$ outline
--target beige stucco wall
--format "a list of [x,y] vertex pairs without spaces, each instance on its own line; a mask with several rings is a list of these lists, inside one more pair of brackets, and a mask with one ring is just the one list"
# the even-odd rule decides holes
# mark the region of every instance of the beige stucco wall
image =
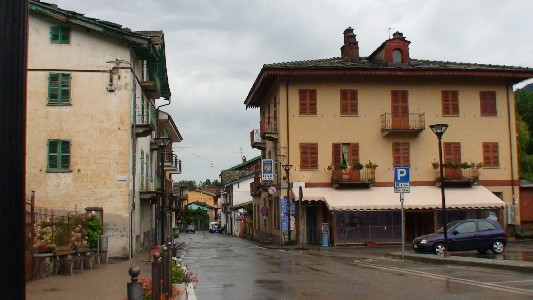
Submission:
[[[272,101],[277,101],[279,144],[267,141],[266,158],[270,158],[269,153],[278,153],[279,165],[289,163],[293,165],[290,174],[290,182],[302,182],[320,184],[330,183],[331,171],[327,169],[332,163],[332,143],[359,143],[360,159],[364,165],[370,160],[379,166],[376,171],[376,184],[393,186],[392,142],[410,142],[411,182],[430,184],[435,180],[435,174],[430,162],[438,159],[438,140],[428,126],[437,123],[448,123],[449,127],[443,138],[443,142],[461,142],[461,160],[468,162],[482,162],[482,142],[498,142],[500,167],[496,168],[483,168],[480,172],[480,184],[494,192],[501,193],[506,204],[515,204],[513,197],[517,193],[517,188],[510,185],[511,179],[518,180],[514,118],[513,94],[511,88],[506,84],[488,80],[429,79],[423,80],[372,78],[292,78],[288,84],[283,80],[276,81],[263,99],[269,102],[272,117],[274,105]],[[407,90],[409,94],[409,113],[424,113],[426,129],[417,137],[399,136],[382,136],[380,115],[391,112],[391,90]],[[298,106],[298,89],[317,89],[318,112],[316,116],[300,116]],[[340,89],[358,89],[359,116],[339,116]],[[319,161],[317,170],[300,170],[299,143],[318,143]],[[443,117],[441,110],[441,90],[459,90],[460,117]],[[497,104],[497,117],[480,117],[479,91],[496,90]],[[289,130],[287,133],[287,101],[289,105],[288,123]],[[287,136],[290,136],[290,144],[287,148]],[[266,110],[264,105],[261,110],[264,115]],[[281,169],[281,177],[285,176],[285,172]],[[515,223],[519,223],[518,211]],[[261,200],[256,197],[254,204]],[[278,192],[285,194],[284,190]]]
[[[71,32],[71,43],[64,45],[50,44],[49,32],[51,24],[31,13],[29,25],[28,85],[27,100],[27,165],[26,190],[36,192],[36,205],[78,211],[90,206],[104,207],[104,234],[109,236],[109,256],[127,256],[129,251],[129,213],[131,190],[131,142],[132,76],[129,70],[120,70],[120,79],[116,77],[117,88],[115,92],[108,92],[106,88],[109,81],[109,69],[113,66],[105,62],[117,59],[130,60],[130,51],[126,46],[86,31],[80,31],[73,28]],[[71,173],[47,173],[47,139],[65,139],[71,141]],[[47,106],[48,72],[62,72],[71,74],[71,106]],[[59,69],[64,71],[49,71]]]

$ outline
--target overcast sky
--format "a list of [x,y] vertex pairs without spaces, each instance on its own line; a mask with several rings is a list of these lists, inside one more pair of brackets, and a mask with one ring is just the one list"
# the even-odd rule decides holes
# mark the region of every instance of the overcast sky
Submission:
[[219,179],[220,171],[241,163],[241,155],[249,159],[259,155],[259,151],[251,148],[249,134],[252,129],[259,127],[259,109],[245,109],[244,101],[263,64],[282,62],[339,57],[343,39],[343,31],[351,25],[359,42],[360,56],[368,56],[384,41],[389,38],[389,30],[402,32],[410,42],[410,58],[420,59],[533,67],[533,0],[386,0],[380,1],[324,0],[145,0],[112,1],[106,0],[42,0],[88,16],[120,24],[135,31],[148,30],[163,30],[165,37],[168,73],[173,102],[164,109],[171,114],[184,140],[173,148],[182,162],[182,174],[174,179],[202,181]]

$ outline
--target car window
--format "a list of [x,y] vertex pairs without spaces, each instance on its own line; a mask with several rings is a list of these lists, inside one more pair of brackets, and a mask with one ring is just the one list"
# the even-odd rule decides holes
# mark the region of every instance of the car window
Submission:
[[479,221],[478,224],[478,228],[480,232],[483,231],[494,230],[497,228],[493,224],[487,221]]
[[458,233],[473,233],[476,231],[474,222],[467,222],[457,226],[455,229]]

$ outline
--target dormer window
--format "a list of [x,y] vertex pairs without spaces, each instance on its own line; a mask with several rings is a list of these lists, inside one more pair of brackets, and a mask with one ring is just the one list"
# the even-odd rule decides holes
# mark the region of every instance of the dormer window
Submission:
[[394,49],[392,53],[392,61],[394,64],[398,64],[402,63],[402,54],[401,50],[397,49]]

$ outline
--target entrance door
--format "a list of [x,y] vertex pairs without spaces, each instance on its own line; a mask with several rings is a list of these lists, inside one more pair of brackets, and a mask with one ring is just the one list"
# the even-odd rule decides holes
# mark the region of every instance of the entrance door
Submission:
[[392,118],[391,122],[392,128],[399,129],[405,129],[409,128],[409,119],[408,96],[408,92],[405,90],[392,90],[391,93],[391,118]]
[[314,244],[315,244],[319,243],[318,230],[318,207],[316,206],[307,206],[306,211],[306,227],[307,243]]

